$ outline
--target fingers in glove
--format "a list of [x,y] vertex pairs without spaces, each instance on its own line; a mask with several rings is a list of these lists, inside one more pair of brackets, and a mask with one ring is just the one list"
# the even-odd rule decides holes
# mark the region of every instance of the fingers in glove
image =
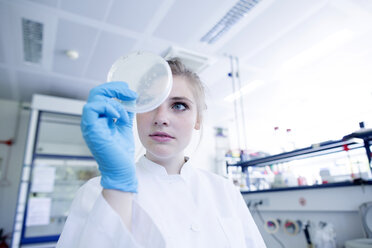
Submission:
[[100,118],[120,118],[120,114],[119,113],[113,105],[108,101],[94,101],[96,102],[91,102],[84,105],[82,119],[82,124],[85,125],[89,125],[95,123]]
[[116,98],[123,101],[133,101],[137,98],[137,94],[129,88],[127,83],[123,82],[108,82],[110,83],[105,83],[100,85],[96,87],[91,90],[88,98],[88,102],[97,101],[95,100],[100,100],[103,98]]
[[120,103],[114,99],[108,99],[108,101],[113,108],[118,112],[119,116],[116,121],[115,124],[118,125],[123,125],[132,126],[133,114],[134,113],[128,112],[124,109],[124,108],[121,103]]

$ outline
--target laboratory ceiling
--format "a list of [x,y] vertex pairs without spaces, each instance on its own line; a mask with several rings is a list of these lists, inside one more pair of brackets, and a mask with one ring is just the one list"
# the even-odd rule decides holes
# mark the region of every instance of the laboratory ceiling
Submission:
[[[257,124],[272,126],[284,120],[291,120],[299,124],[315,111],[321,114],[320,118],[326,118],[335,110],[352,108],[347,102],[347,96],[363,93],[371,99],[372,37],[372,1],[368,0],[176,0],[106,0],[0,0],[0,98],[29,102],[35,93],[85,100],[91,88],[105,81],[110,66],[117,58],[132,51],[145,50],[164,55],[171,46],[205,59],[207,66],[199,73],[206,85],[209,109],[208,118],[215,123],[223,123],[234,118],[233,103],[224,99],[233,91],[231,79],[227,76],[230,71],[230,56],[238,56],[242,88],[247,85],[243,99],[245,107],[244,111],[251,125]],[[252,7],[212,44],[201,40],[228,12],[247,1]],[[25,36],[30,37],[41,44],[39,51],[26,46]],[[78,59],[71,59],[65,52],[69,50],[78,51]],[[41,27],[42,33],[26,33]],[[357,104],[372,103],[370,99]],[[337,98],[330,100],[330,95]],[[357,98],[364,99],[364,95]]]

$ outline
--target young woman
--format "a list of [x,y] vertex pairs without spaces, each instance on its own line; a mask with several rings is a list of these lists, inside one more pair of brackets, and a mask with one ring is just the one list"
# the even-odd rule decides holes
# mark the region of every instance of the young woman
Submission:
[[135,165],[134,158],[134,145],[132,127],[133,113],[128,112],[114,99],[133,100],[137,95],[122,82],[107,83],[92,89],[83,111],[81,126],[84,138],[99,166],[101,177],[92,179],[80,188],[72,205],[70,213],[59,241],[57,247],[209,247],[239,247],[262,248],[266,246],[240,193],[230,181],[208,172],[194,168],[193,164],[199,163],[184,156],[184,150],[189,143],[194,129],[200,130],[205,107],[203,86],[198,76],[185,68],[181,62],[177,59],[168,61],[173,75],[173,86],[170,94],[166,101],[153,111],[136,115],[137,127],[140,139],[147,152]]

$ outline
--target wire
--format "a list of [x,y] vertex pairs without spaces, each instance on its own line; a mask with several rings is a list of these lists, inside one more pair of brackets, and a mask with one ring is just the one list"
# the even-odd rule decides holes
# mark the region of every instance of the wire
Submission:
[[[259,218],[262,222],[263,225],[265,225],[265,222],[258,208],[259,204],[256,203],[254,206],[254,208],[255,214],[256,212]],[[284,244],[278,239],[280,238],[277,238],[275,234],[271,233],[270,235],[279,243],[282,248],[285,248]]]

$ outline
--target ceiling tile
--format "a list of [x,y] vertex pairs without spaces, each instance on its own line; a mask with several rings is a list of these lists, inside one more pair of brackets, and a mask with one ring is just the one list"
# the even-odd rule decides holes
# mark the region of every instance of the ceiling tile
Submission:
[[154,38],[150,38],[142,40],[141,45],[141,46],[137,48],[140,50],[144,50],[148,51],[161,55],[166,51],[168,50],[170,46],[169,42],[166,42],[166,41]]
[[93,0],[78,0],[80,1],[72,0],[62,0],[61,3],[61,8],[68,11],[72,12],[76,14],[95,19],[99,20],[103,19],[107,9],[110,2],[111,1]]
[[354,3],[360,5],[363,10],[370,12],[372,15],[372,1],[368,0],[357,0],[359,1],[354,1]]
[[23,90],[20,91],[20,100],[23,101],[30,102],[33,94],[43,94],[48,95],[52,80],[48,77],[46,77],[43,75],[34,74],[26,72],[18,72],[17,75],[17,79],[19,84],[19,88]]
[[47,76],[43,74],[39,74],[28,72],[22,71],[17,72],[17,77],[19,84],[19,88],[22,89],[20,93],[20,97],[22,101],[31,101],[33,94],[42,94],[82,100],[86,99],[91,88],[95,86],[93,83],[87,83],[77,80],[66,79],[66,77],[52,76]]
[[[91,52],[93,45],[98,33],[98,30],[93,28],[69,21],[65,20],[59,20],[58,27],[55,50],[55,54],[53,64],[53,70],[57,72],[66,74],[68,75],[81,76],[88,62],[89,56]],[[65,53],[69,49],[75,50],[79,52],[79,58],[75,60],[70,59]]]
[[143,0],[131,1],[115,0],[111,7],[111,10],[107,18],[107,22],[121,27],[130,29],[139,32],[143,32],[148,24],[151,20],[155,13],[157,9],[162,3],[164,1],[154,0]]
[[109,70],[114,62],[120,57],[129,53],[134,46],[135,42],[132,38],[121,36],[106,32],[102,32],[99,39],[93,55],[90,61],[86,75],[90,78],[102,82],[106,82],[107,75]]
[[[168,13],[163,20],[157,29],[155,30],[154,35],[160,38],[163,38],[183,44],[189,41],[191,37],[195,37],[195,33],[199,33],[200,29],[205,26],[203,25],[210,20],[214,16],[210,14],[216,10],[220,10],[221,5],[226,5],[226,1],[218,0],[207,0],[203,1],[193,0],[188,1],[175,1],[174,5],[170,9]],[[226,13],[228,10],[226,8]]]
[[82,100],[87,100],[89,93],[89,91],[95,86],[99,84],[89,84],[83,83],[77,80],[66,80],[62,78],[55,78],[54,83],[50,90],[50,94],[54,96],[59,96],[67,98]]
[[57,7],[58,5],[58,0],[28,0],[30,1],[38,3],[52,7]]
[[285,30],[294,24],[300,22],[304,16],[309,13],[314,9],[319,8],[325,0],[307,1],[301,1],[283,0],[281,1],[273,1],[273,4],[262,13],[251,21],[250,23],[228,42],[223,47],[220,52],[242,57],[250,55],[257,49],[259,49],[270,40],[275,41],[275,37],[279,37],[285,34]]
[[[248,58],[244,58],[247,63],[259,67],[267,67],[265,66],[277,67],[281,66],[285,61],[323,40],[330,35],[343,29],[343,21],[346,17],[345,15],[337,10],[329,8],[323,8],[307,19],[301,22],[301,25],[294,27],[288,32],[285,35],[281,36],[272,43]],[[248,54],[240,50],[240,54]],[[260,45],[256,43],[256,45],[250,45],[257,47]],[[250,44],[251,41],[246,41],[246,44]]]
[[12,97],[12,93],[9,76],[8,72],[6,69],[0,68],[0,98],[5,99],[11,99]]

